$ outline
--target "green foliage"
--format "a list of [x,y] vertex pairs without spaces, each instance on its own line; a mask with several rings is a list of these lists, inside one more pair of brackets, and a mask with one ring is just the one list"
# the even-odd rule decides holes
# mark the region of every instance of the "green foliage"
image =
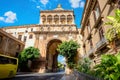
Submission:
[[111,54],[107,55],[103,55],[101,59],[102,60],[100,64],[95,66],[95,67],[94,70],[95,68],[95,72],[96,74],[94,75],[105,79],[106,80],[120,80],[120,54],[119,52],[116,56],[114,55],[109,55]]
[[71,40],[72,41],[66,42],[66,41],[59,45],[57,50],[59,51],[60,55],[64,56],[67,60],[66,59],[67,65],[71,68],[73,68],[75,63],[75,60],[74,59],[77,54],[77,48],[79,48],[79,44],[78,46],[77,42],[75,42]]
[[63,64],[60,62],[58,62],[58,68],[60,69],[64,69],[64,64]]
[[118,8],[115,12],[115,16],[110,16],[106,17],[111,21],[105,23],[106,25],[110,25],[113,26],[109,29],[108,30],[105,34],[106,39],[110,42],[114,41],[115,38],[120,38],[120,10]]
[[25,49],[20,53],[20,54],[18,58],[19,58],[19,69],[22,71],[30,71],[28,67],[28,60],[32,60],[31,61],[34,59],[39,58],[40,55],[39,50],[39,49],[33,47],[29,47]]
[[89,58],[84,58],[83,61],[80,61],[76,68],[79,72],[81,72],[85,73],[90,74],[91,70],[90,72],[90,66],[91,62]]
[[39,54],[39,49],[33,47],[29,47],[25,49],[21,52],[20,56],[23,61],[34,60],[32,59],[39,58],[40,52]]

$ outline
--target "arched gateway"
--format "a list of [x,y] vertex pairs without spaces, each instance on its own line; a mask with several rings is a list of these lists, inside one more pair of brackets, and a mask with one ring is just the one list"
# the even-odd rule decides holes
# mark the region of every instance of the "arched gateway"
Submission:
[[50,71],[52,72],[56,71],[57,67],[57,60],[58,54],[57,50],[56,50],[59,44],[63,42],[61,41],[68,41],[72,39],[73,40],[77,41],[78,39],[78,29],[77,29],[75,24],[74,21],[74,15],[73,10],[64,10],[59,4],[58,7],[56,9],[52,10],[41,11],[40,16],[41,20],[40,18],[40,25],[38,25],[37,31],[34,31],[35,37],[36,35],[35,43],[35,47],[39,48],[41,55],[40,60],[39,64],[40,63],[39,67],[36,67],[39,69],[36,69],[37,71],[42,72],[47,72],[45,71],[50,72]]
[[52,72],[58,71],[57,70],[57,66],[58,62],[57,59],[59,52],[58,54],[57,48],[60,43],[62,43],[62,41],[57,39],[52,39],[54,40],[49,41],[47,45],[46,58],[46,67],[47,71]]

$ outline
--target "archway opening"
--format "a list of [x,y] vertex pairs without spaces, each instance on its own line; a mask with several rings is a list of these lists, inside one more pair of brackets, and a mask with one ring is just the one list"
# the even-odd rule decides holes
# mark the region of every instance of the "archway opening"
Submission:
[[65,58],[66,57],[62,57],[64,56],[58,54],[58,59],[57,57],[58,63],[58,72],[62,72],[65,71],[65,65],[66,67]]
[[47,49],[46,60],[46,68],[47,72],[57,72],[58,70],[58,58],[59,52],[57,51],[58,45],[62,43],[62,41],[57,39],[52,39],[54,40],[49,41],[47,45]]

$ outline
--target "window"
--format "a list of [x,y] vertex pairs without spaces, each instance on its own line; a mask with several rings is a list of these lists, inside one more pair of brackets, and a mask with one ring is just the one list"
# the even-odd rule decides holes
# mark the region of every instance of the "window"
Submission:
[[29,39],[32,39],[33,37],[33,35],[31,33],[29,36]]
[[56,15],[55,14],[54,19],[55,24],[59,24],[59,17],[60,16]]
[[68,24],[72,24],[72,15],[67,15],[67,22]]
[[118,6],[117,6],[120,10],[120,0],[118,0]]
[[24,36],[24,42],[26,42],[27,36]]
[[2,42],[2,38],[3,38],[0,34],[0,45]]
[[65,24],[65,15],[62,15],[60,16],[61,24]]
[[90,45],[90,48],[93,48],[92,37],[89,41]]
[[118,1],[120,0],[109,0],[108,4],[110,4],[114,3],[114,4]]
[[33,28],[31,28],[31,33],[33,30]]
[[50,15],[48,15],[47,18],[48,23],[51,24],[52,22],[52,16]]
[[45,24],[46,20],[46,16],[45,15],[41,16],[42,18],[42,23]]
[[25,33],[29,32],[27,31],[26,29]]
[[18,50],[22,49],[21,48],[21,45],[18,44],[16,48]]
[[100,40],[104,38],[104,32],[101,26],[99,29],[99,32]]
[[22,39],[22,35],[19,35],[18,38],[18,40],[21,40]]
[[98,4],[99,3],[97,3],[94,9],[94,16],[96,21],[99,17],[100,15],[100,8]]
[[89,21],[88,20],[87,27],[88,33],[92,32],[91,31],[91,29]]
[[0,64],[17,64],[17,60],[15,59],[8,58],[6,57],[0,56]]

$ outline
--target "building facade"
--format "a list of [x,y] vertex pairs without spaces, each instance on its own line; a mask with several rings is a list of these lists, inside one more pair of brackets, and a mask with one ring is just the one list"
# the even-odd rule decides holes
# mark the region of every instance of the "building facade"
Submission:
[[7,33],[1,29],[0,30],[0,54],[2,54],[14,57],[18,57],[18,54],[23,50],[25,45],[24,42],[21,41]]
[[80,45],[81,42],[79,42],[80,37],[79,32],[81,30],[77,28],[74,22],[74,14],[73,10],[65,10],[60,6],[62,5],[58,5],[54,10],[49,10],[41,11],[40,14],[40,24],[34,25],[16,26],[3,28],[5,31],[11,34],[20,40],[24,41],[25,43],[25,48],[30,47],[28,46],[33,46],[39,49],[40,51],[41,56],[40,56],[39,60],[35,60],[32,65],[34,65],[30,67],[34,70],[33,71],[43,72],[48,71],[53,71],[53,72],[57,70],[57,58],[59,54],[57,51],[57,46],[64,41],[68,41],[71,40],[77,41]]
[[[111,26],[104,25],[106,24],[104,23],[108,21],[107,16],[114,16],[114,13],[115,9],[120,8],[120,1],[118,0],[86,0],[86,2],[83,15],[81,23],[81,32],[80,32],[82,36],[83,43],[82,47],[83,45],[84,53],[84,57],[89,57],[92,61],[93,59],[93,65],[98,64],[100,63],[100,59],[102,54],[113,53],[115,52],[109,47],[107,40],[106,41],[104,34],[105,36],[105,33]],[[117,44],[119,45],[118,42]]]

